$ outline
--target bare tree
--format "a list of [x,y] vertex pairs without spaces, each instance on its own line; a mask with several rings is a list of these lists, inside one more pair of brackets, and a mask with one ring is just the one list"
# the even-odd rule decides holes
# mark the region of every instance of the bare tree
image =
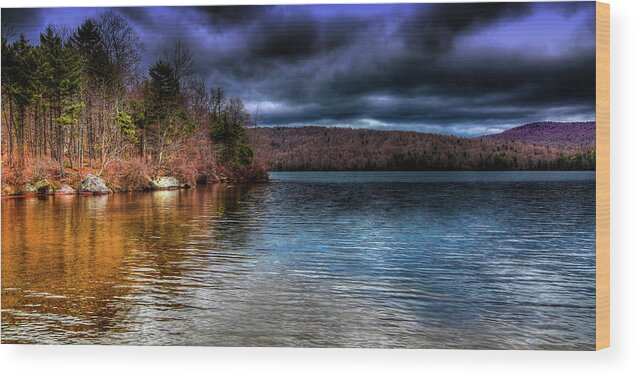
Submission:
[[143,46],[137,33],[121,15],[112,11],[108,11],[101,14],[97,20],[97,25],[100,32],[101,40],[113,71],[112,78],[109,83],[114,91],[116,102],[115,107],[119,108],[122,96],[128,84],[132,83],[138,74],[138,67],[140,60],[140,56]]
[[194,76],[196,67],[195,63],[194,56],[189,47],[180,41],[176,41],[172,47],[168,48],[163,51],[163,59],[172,67],[176,79],[179,83],[180,87],[183,89],[187,81]]
[[227,100],[224,91],[221,87],[217,87],[210,90],[210,105],[214,119],[220,119],[223,110],[226,104]]
[[10,17],[9,17],[5,19],[4,18],[1,26],[1,30],[2,38],[7,40],[7,41],[12,39],[13,38],[17,35],[17,31],[15,25],[15,21]]
[[203,124],[207,123],[207,119],[209,99],[206,86],[207,86],[205,80],[198,78],[189,79],[186,87],[182,91],[189,110],[193,119],[196,124]]

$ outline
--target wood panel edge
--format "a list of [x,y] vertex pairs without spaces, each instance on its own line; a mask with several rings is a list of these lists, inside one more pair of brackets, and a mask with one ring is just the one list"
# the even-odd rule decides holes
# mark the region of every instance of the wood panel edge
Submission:
[[610,8],[609,4],[596,2],[596,351],[610,347]]

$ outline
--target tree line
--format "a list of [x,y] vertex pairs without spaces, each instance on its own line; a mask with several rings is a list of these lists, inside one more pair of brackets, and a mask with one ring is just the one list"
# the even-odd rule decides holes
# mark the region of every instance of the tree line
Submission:
[[361,129],[316,127],[277,127],[253,129],[249,130],[259,159],[265,161],[272,170],[282,171],[323,170],[595,170],[595,147],[581,148],[540,145],[511,141],[504,141],[488,138],[466,138],[428,133]]
[[222,88],[212,88],[196,74],[194,55],[185,44],[178,42],[164,51],[162,57],[143,72],[141,66],[142,40],[132,26],[118,13],[108,11],[84,21],[75,28],[48,26],[39,34],[39,44],[33,44],[22,34],[14,38],[2,33],[2,112],[3,172],[19,174],[35,164],[54,161],[56,178],[82,174],[86,169],[101,174],[111,164],[134,159],[153,166],[153,171],[169,169],[194,147],[204,146],[205,158],[216,161],[217,165],[242,167],[254,165],[253,154],[245,129],[253,123],[240,98],[228,98]]

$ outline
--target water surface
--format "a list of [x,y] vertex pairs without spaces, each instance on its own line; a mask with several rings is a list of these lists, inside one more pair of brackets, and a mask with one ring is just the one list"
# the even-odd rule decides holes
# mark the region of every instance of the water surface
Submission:
[[274,173],[270,184],[200,186],[192,190],[118,194],[108,196],[14,199],[2,201],[2,343],[77,343],[244,346],[310,346],[460,348],[593,349],[595,340],[595,174],[589,172],[305,172],[301,173]]

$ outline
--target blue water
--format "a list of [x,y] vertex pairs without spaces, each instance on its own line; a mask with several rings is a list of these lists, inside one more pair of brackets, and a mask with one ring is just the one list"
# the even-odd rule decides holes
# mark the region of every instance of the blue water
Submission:
[[[163,344],[233,346],[307,346],[544,349],[594,349],[595,337],[595,176],[593,172],[296,172],[271,174],[271,184],[200,186],[193,190],[127,194],[30,203],[26,200],[3,204],[3,259],[10,257],[16,265],[3,263],[3,342]],[[74,213],[73,228],[90,229],[94,241],[70,245],[54,235],[59,230],[49,214]],[[82,279],[94,272],[88,259],[105,247],[122,249],[101,264],[113,270],[84,284]],[[6,215],[12,215],[17,225],[46,237],[46,254],[42,254],[43,243],[18,236],[7,237]],[[55,270],[57,264],[64,277],[45,277],[29,256],[36,253]],[[62,259],[84,266],[81,273],[69,271]],[[72,302],[88,297],[94,298],[79,310]],[[99,231],[117,231],[116,240]],[[43,292],[59,299],[38,299]]]

